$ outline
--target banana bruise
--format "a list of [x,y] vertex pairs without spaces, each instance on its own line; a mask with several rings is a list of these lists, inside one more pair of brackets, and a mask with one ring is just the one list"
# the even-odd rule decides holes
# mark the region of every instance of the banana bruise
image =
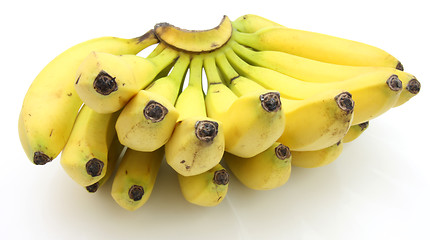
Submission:
[[256,66],[249,65],[234,53],[232,49],[227,48],[225,52],[229,61],[238,73],[251,79],[268,89],[275,89],[280,92],[281,96],[288,99],[305,99],[329,90],[341,90],[349,92],[353,96],[355,104],[354,109],[354,117],[351,124],[353,125],[370,120],[384,113],[394,106],[399,98],[402,91],[402,82],[411,80],[405,79],[400,80],[396,73],[396,69],[385,68],[360,75],[356,77],[339,82],[319,83],[304,82],[272,70]]
[[120,140],[123,145],[138,151],[153,151],[166,144],[174,129],[180,113],[175,109],[174,105],[179,92],[189,64],[190,59],[188,55],[181,54],[176,62],[172,71],[168,76],[158,79],[151,85],[147,89],[139,91],[124,108],[121,113],[116,124],[116,129]]
[[133,55],[124,55],[118,56],[101,52],[93,52],[83,61],[78,70],[75,85],[76,91],[85,104],[89,106],[96,111],[102,113],[108,113],[117,111],[124,107],[128,101],[142,89],[149,85],[159,73],[174,61],[177,56],[177,52],[166,47],[160,54],[152,58],[145,58]]
[[190,176],[203,173],[214,167],[221,161],[225,147],[225,140],[222,122],[207,117],[204,99],[204,94],[202,90],[202,69],[203,59],[198,56],[194,56],[190,65],[190,73],[189,84],[183,92],[179,96],[175,105],[180,114],[180,117],[172,134],[165,146],[166,162],[178,173],[184,176]]
[[285,121],[279,94],[277,91],[272,91],[264,90],[238,97],[223,83],[216,67],[214,56],[205,57],[204,66],[208,81],[208,91],[205,99],[208,116],[224,123],[225,145],[226,151],[241,157],[252,157],[263,151],[272,145],[281,135],[285,127]]
[[292,161],[292,165],[297,167],[308,168],[313,168],[325,166],[331,163],[339,157],[342,152],[343,148],[343,142],[339,140],[339,142],[329,147],[320,150],[312,151],[292,151],[293,158]]
[[[348,130],[353,117],[354,109],[354,101],[350,93],[340,90],[329,90],[310,97],[304,100],[291,100],[280,97],[283,107],[283,111],[285,115],[285,129],[278,141],[288,146],[292,150],[316,150],[325,148],[336,143],[344,137]],[[218,54],[216,58],[219,67],[225,78],[231,90],[239,96],[259,91],[265,88],[254,81],[239,75],[232,67],[224,54]]]
[[111,191],[111,195],[118,205],[127,210],[134,211],[143,206],[148,200],[152,192],[159,170],[164,154],[163,147],[152,152],[143,152],[135,151],[129,148],[128,148],[125,153],[116,172],[114,177]]
[[283,186],[288,181],[291,174],[291,167],[292,155],[288,147],[278,142],[276,142],[269,148],[263,152],[251,158],[241,158],[228,153],[225,154],[224,159],[230,170],[237,179],[248,188],[259,190],[269,190]]
[[358,124],[351,126],[347,133],[342,140],[343,143],[346,143],[351,142],[358,138],[368,127],[369,125],[369,121],[366,121],[366,122]]
[[181,192],[186,201],[199,206],[210,207],[216,206],[220,204],[224,199],[228,191],[228,187],[230,179],[229,174],[223,166],[218,163],[216,166],[209,170],[200,174],[192,176],[183,176],[178,173],[178,179]]
[[43,165],[55,159],[64,147],[68,139],[78,112],[82,104],[82,101],[76,92],[74,85],[76,78],[76,73],[82,61],[93,51],[105,52],[118,55],[123,54],[136,54],[147,47],[158,42],[158,39],[155,37],[153,29],[140,37],[128,39],[113,37],[103,37],[90,40],[76,45],[70,48],[59,55],[43,68],[34,80],[28,90],[24,98],[18,122],[19,135],[22,146],[28,158],[36,165]]
[[67,143],[61,155],[60,163],[67,174],[77,183],[82,186],[87,186],[98,182],[106,173],[106,167],[108,164],[108,150],[115,136],[115,122],[119,114],[120,113],[106,114],[101,114],[96,112],[86,105],[84,105],[80,111],[77,118]]
[[108,150],[108,157],[105,175],[98,181],[96,183],[86,186],[85,189],[90,193],[94,193],[96,192],[109,180],[113,173],[117,165],[118,161],[120,161],[122,151],[123,151],[124,147],[125,146],[121,145],[117,137],[115,136]]

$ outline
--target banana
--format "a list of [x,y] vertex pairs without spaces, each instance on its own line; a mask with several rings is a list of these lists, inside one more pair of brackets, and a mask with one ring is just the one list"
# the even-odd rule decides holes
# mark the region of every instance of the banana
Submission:
[[341,38],[318,33],[276,26],[263,28],[253,33],[245,33],[237,31],[237,35],[235,39],[240,43],[258,50],[268,50],[284,52],[303,57],[324,62],[343,65],[358,66],[377,66],[395,68],[403,71],[403,65],[394,57],[385,51],[373,46],[359,42]]
[[64,147],[72,129],[75,119],[82,104],[82,102],[75,90],[74,86],[77,70],[82,61],[93,51],[107,52],[113,54],[136,54],[147,47],[158,42],[158,39],[155,37],[153,29],[140,37],[131,39],[127,39],[112,37],[103,37],[90,40],[76,45],[70,48],[59,55],[48,64],[44,68],[36,77],[26,93],[22,106],[18,121],[19,137],[23,148],[28,158],[36,165],[43,165],[55,159]]
[[[229,44],[238,55],[250,64],[270,69],[300,80],[308,82],[319,82],[321,83],[342,81],[348,79],[377,70],[381,70],[390,71],[390,69],[384,69],[385,67],[351,66],[341,65],[322,62],[282,52],[272,51],[254,51],[232,40]],[[396,74],[402,82],[403,89],[398,100],[397,101],[394,106],[400,106],[418,93],[420,89],[420,82],[412,75],[403,71],[395,70],[394,74]]]
[[329,164],[338,158],[341,153],[343,149],[343,142],[339,141],[338,143],[324,149],[313,151],[292,151],[293,158],[292,161],[292,165],[298,167],[308,168],[312,168],[321,167]]
[[187,201],[193,204],[201,206],[210,207],[215,206],[221,203],[227,194],[229,182],[229,175],[225,168],[222,165],[218,164],[216,166],[209,170],[200,174],[192,176],[182,176],[181,174],[177,174],[180,188],[183,196]]
[[193,30],[195,31],[186,30],[179,28],[168,23],[160,23],[155,25],[154,31],[158,39],[165,44],[181,51],[197,53],[210,52],[215,50],[223,46],[230,39],[232,32],[232,26],[231,22],[228,17],[224,15],[222,20],[218,26],[212,29],[199,31]]
[[351,126],[347,133],[342,140],[343,143],[346,143],[351,142],[356,139],[367,129],[369,125],[369,121],[366,121],[366,122]]
[[180,112],[180,118],[169,140],[165,146],[166,162],[178,173],[184,176],[190,176],[200,174],[209,170],[214,167],[221,161],[225,147],[223,124],[219,121],[207,117],[204,99],[204,94],[202,90],[202,72],[203,60],[201,56],[197,55],[193,57],[190,66],[190,72],[189,83],[185,90],[180,94],[175,105],[176,110]]
[[97,192],[110,178],[112,175],[115,169],[117,164],[121,157],[121,154],[124,148],[124,146],[120,144],[120,143],[117,137],[115,136],[108,150],[108,157],[105,175],[97,182],[93,184],[89,185],[85,187],[88,192],[93,193]]
[[233,21],[232,24],[235,30],[246,33],[253,33],[261,29],[268,27],[283,27],[283,26],[277,23],[270,20],[257,15],[252,14],[248,14],[240,17]]
[[145,58],[134,55],[123,55],[117,56],[112,54],[101,52],[93,52],[83,61],[78,70],[75,85],[76,91],[85,104],[100,113],[108,113],[118,111],[133,97],[142,89],[149,85],[159,73],[173,62],[178,55],[177,51],[170,48],[165,48],[161,53],[151,58]]
[[63,168],[70,177],[77,183],[82,186],[87,186],[95,183],[101,179],[105,175],[108,162],[108,150],[115,136],[115,122],[119,114],[120,113],[106,114],[101,114],[96,112],[86,105],[84,105],[79,113],[69,138],[62,152],[60,162]]
[[120,114],[116,123],[116,130],[121,143],[126,146],[134,150],[141,151],[153,151],[164,145],[170,137],[174,129],[180,113],[174,107],[175,102],[180,90],[187,71],[190,60],[190,56],[186,54],[181,53],[172,71],[168,76],[158,79],[146,89],[138,92],[123,109]]
[[135,151],[129,148],[128,148],[125,153],[116,172],[114,177],[111,191],[111,195],[118,205],[127,210],[133,211],[143,206],[147,202],[152,192],[159,170],[164,154],[163,148],[160,148],[152,152],[143,152]]
[[237,177],[240,182],[249,188],[257,190],[268,190],[280,187],[288,181],[291,173],[291,166],[292,156],[288,147],[280,143],[276,142],[269,148],[263,152],[251,158],[241,158],[228,153],[225,154],[224,159],[232,173]]
[[[285,116],[285,129],[279,141],[288,146],[292,150],[316,150],[325,148],[334,144],[341,140],[347,132],[353,117],[354,102],[350,94],[341,90],[332,90],[320,93],[303,100],[293,100],[281,98],[283,109]],[[224,54],[218,54],[216,58],[217,63],[226,80],[227,84],[233,92],[240,96],[246,94],[258,91],[264,88],[260,85],[245,77],[239,75],[232,67]]]
[[269,147],[280,137],[284,130],[285,126],[285,119],[282,109],[279,93],[275,91],[264,90],[245,95],[238,98],[222,81],[216,66],[214,55],[206,55],[204,61],[204,69],[206,73],[208,82],[208,88],[205,100],[208,116],[223,123],[225,139],[225,150],[235,155],[242,157],[252,157],[265,150]]
[[354,125],[370,120],[386,112],[397,103],[402,89],[402,82],[396,74],[396,69],[385,68],[364,74],[342,81],[337,82],[321,83],[304,82],[272,70],[256,66],[249,65],[238,56],[234,52],[231,48],[226,48],[225,51],[229,61],[239,74],[254,80],[265,88],[279,91],[282,97],[290,99],[305,99],[329,90],[341,90],[349,92],[354,98],[355,105],[354,108],[354,117],[351,124]]

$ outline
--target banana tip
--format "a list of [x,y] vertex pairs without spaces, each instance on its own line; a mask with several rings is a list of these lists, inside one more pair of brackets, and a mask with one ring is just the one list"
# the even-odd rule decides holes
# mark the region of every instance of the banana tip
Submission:
[[291,157],[291,154],[290,149],[286,146],[282,144],[279,144],[275,149],[275,153],[278,158],[282,160],[283,160],[287,159]]
[[93,177],[100,176],[102,172],[104,165],[104,163],[100,160],[96,158],[93,158],[87,162],[86,165],[86,170],[89,175]]
[[[96,92],[102,95],[108,95],[117,90],[118,90],[118,86],[115,77],[110,76],[109,74],[102,70],[99,73],[96,77],[93,83],[93,86]],[[78,78],[77,83],[79,80]]]
[[352,95],[348,92],[343,92],[335,96],[335,100],[340,108],[344,111],[348,112],[348,113],[353,111],[355,103],[354,102],[352,98]]
[[195,134],[197,138],[201,141],[208,142],[212,142],[217,135],[218,131],[218,123],[213,121],[209,121],[205,120],[206,121],[197,121],[195,125]]
[[154,123],[156,123],[162,121],[167,114],[168,113],[168,109],[164,106],[156,101],[150,100],[145,107],[143,111],[143,113],[146,119],[150,120]]
[[394,91],[398,91],[402,89],[402,83],[400,79],[399,79],[397,75],[394,74],[390,76],[386,82],[390,89]]
[[39,165],[45,165],[47,163],[52,161],[52,158],[51,158],[47,155],[40,151],[38,151],[34,153],[33,160],[34,164]]
[[229,176],[228,172],[224,169],[219,170],[214,172],[213,182],[218,185],[227,185],[229,182]]
[[261,104],[264,110],[268,112],[276,112],[280,110],[281,108],[280,92],[269,92],[261,95],[260,94],[260,98]]
[[130,199],[134,200],[132,201],[137,201],[141,200],[144,194],[144,190],[142,186],[136,185],[134,185],[130,187],[128,194]]
[[417,79],[413,78],[415,79],[411,79],[408,83],[406,87],[406,91],[407,90],[413,94],[418,94],[420,90],[421,86],[420,82]]

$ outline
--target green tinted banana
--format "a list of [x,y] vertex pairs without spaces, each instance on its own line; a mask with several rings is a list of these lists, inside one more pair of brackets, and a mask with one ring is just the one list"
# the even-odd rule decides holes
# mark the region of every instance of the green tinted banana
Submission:
[[105,175],[108,162],[108,150],[115,136],[115,122],[119,113],[107,114],[101,114],[96,112],[86,105],[84,105],[79,113],[69,138],[62,153],[60,162],[63,168],[70,177],[81,186],[87,186],[96,183]]
[[124,146],[120,144],[119,140],[118,140],[117,136],[115,136],[108,150],[108,157],[107,161],[106,172],[104,176],[97,182],[93,184],[89,185],[85,187],[88,192],[93,193],[97,192],[110,178],[112,175],[115,169],[117,164],[120,160],[121,154],[124,148]]
[[233,21],[232,24],[235,30],[246,33],[252,33],[264,28],[269,27],[283,27],[283,26],[277,23],[270,20],[257,15],[249,14],[240,17]]
[[183,196],[187,201],[193,204],[206,207],[216,206],[222,202],[227,194],[229,182],[229,175],[225,168],[218,163],[216,166],[209,170],[200,174],[192,176],[183,176],[180,174],[178,174],[179,185]]
[[[288,146],[292,150],[316,150],[325,148],[334,144],[343,138],[348,130],[353,117],[354,102],[350,94],[341,90],[329,90],[310,97],[304,100],[292,100],[281,97],[281,100],[285,117],[285,128],[283,133],[278,141]],[[229,63],[224,54],[218,54],[216,58],[218,66],[225,78],[225,81],[233,92],[240,96],[258,91],[264,88],[257,83],[245,77],[239,75],[232,67]]]
[[214,55],[207,55],[204,60],[204,68],[207,76],[208,84],[207,94],[205,99],[208,116],[222,122],[224,127],[225,141],[225,147],[226,151],[241,157],[250,157],[254,156],[268,148],[281,136],[285,127],[285,120],[278,91],[272,91],[264,90],[250,94],[245,95],[238,98],[222,81],[216,66]]
[[225,154],[224,159],[232,173],[237,177],[242,184],[249,188],[257,190],[270,190],[284,185],[289,179],[291,172],[291,164],[292,156],[289,148],[284,145],[277,142],[275,143],[269,148],[263,152],[251,158],[241,158],[228,153]]
[[356,139],[367,129],[369,125],[369,121],[366,121],[366,122],[351,126],[347,133],[342,140],[342,142],[346,143],[351,142]]
[[135,151],[129,148],[128,148],[125,153],[116,172],[114,177],[111,191],[111,195],[118,205],[127,210],[132,211],[136,210],[144,205],[149,198],[152,192],[159,170],[164,154],[164,149],[160,148],[152,152],[143,152]]
[[234,53],[232,49],[226,48],[226,54],[229,61],[238,73],[255,81],[267,89],[271,89],[279,91],[282,97],[290,99],[305,99],[329,90],[341,90],[349,92],[353,96],[355,104],[354,111],[354,117],[351,124],[353,125],[370,120],[384,113],[394,106],[399,98],[402,88],[402,83],[396,74],[396,69],[385,68],[382,70],[372,71],[344,81],[325,83],[314,83],[301,81],[296,79],[272,70],[256,66],[249,65]]
[[169,140],[165,146],[166,161],[176,172],[184,176],[190,176],[199,174],[205,172],[214,167],[220,162],[224,152],[225,142],[223,127],[222,123],[213,119],[206,117],[206,109],[204,99],[204,93],[202,89],[202,72],[203,60],[201,56],[195,55],[190,64],[190,72],[189,83],[185,90],[180,94],[175,105],[176,110],[180,112],[180,118]]
[[158,79],[146,89],[138,92],[123,109],[120,114],[116,123],[116,128],[121,144],[138,151],[153,151],[164,145],[170,137],[174,129],[180,113],[174,107],[175,102],[180,90],[187,71],[190,60],[189,54],[181,54],[176,62],[174,68],[168,76]]
[[37,165],[43,165],[57,157],[65,145],[72,129],[75,119],[82,104],[82,102],[75,90],[74,84],[76,79],[76,73],[82,61],[93,51],[107,52],[113,54],[136,54],[147,47],[158,42],[152,30],[140,37],[131,39],[127,39],[112,37],[103,37],[90,40],[76,45],[70,48],[59,55],[48,64],[44,68],[36,77],[25,95],[20,114],[18,126],[20,140],[25,153],[32,162]]
[[155,56],[150,58],[145,58],[138,56],[125,54],[118,56],[102,52],[92,52],[82,63],[79,68],[76,76],[75,87],[76,91],[85,104],[89,106],[96,111],[102,113],[108,113],[118,111],[134,96],[142,89],[149,85],[161,71],[171,64],[178,55],[176,51],[170,48],[165,48],[162,52]]
[[327,148],[315,151],[292,151],[293,158],[292,161],[292,165],[297,167],[310,168],[322,167],[331,163],[339,157],[343,149],[343,145],[342,141],[338,142],[338,143],[331,146]]
[[263,28],[253,33],[249,33],[237,32],[236,40],[240,43],[251,47],[258,50],[268,50],[284,52],[303,57],[329,63],[354,66],[377,66],[395,68],[403,71],[403,65],[394,57],[385,51],[376,47],[359,42],[341,38],[318,33],[288,28],[284,27],[275,26]]

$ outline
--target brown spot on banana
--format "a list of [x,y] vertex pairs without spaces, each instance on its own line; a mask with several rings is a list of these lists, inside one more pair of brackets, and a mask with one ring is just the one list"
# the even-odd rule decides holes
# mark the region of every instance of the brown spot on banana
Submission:
[[233,28],[230,19],[224,15],[222,20],[219,25],[211,29],[205,30],[190,30],[182,29],[171,24],[163,22],[164,23],[159,23],[154,26],[154,31],[156,36],[160,41],[173,48],[180,51],[198,53],[206,52],[210,52],[222,47],[229,41],[232,35]]

